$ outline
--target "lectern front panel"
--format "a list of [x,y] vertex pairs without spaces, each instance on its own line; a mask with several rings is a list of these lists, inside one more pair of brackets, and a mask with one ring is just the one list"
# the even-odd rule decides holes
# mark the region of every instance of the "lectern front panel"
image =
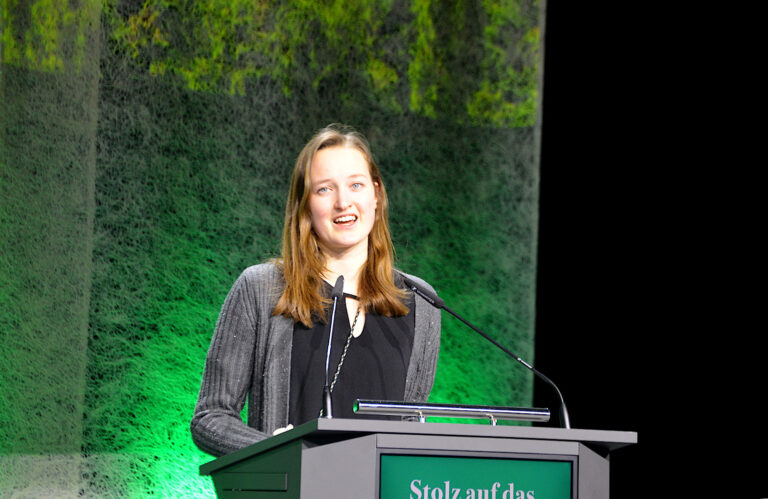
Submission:
[[382,454],[380,465],[380,499],[410,498],[415,499],[451,499],[455,498],[500,499],[532,499],[544,497],[551,499],[572,499],[574,491],[573,474],[574,461],[566,456],[561,460],[544,460],[516,458],[495,458],[424,455]]
[[201,466],[201,474],[212,476],[219,497],[252,497],[258,499],[389,499],[394,498],[429,499],[609,499],[609,454],[612,450],[638,442],[636,433],[507,426],[494,426],[359,420],[318,419]]

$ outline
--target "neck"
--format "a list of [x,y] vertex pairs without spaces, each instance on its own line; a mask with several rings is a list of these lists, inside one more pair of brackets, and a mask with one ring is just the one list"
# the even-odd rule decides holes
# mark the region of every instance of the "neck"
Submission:
[[367,259],[367,247],[362,251],[359,250],[354,252],[342,255],[330,255],[326,256],[325,261],[326,270],[322,276],[331,283],[335,282],[339,275],[344,275],[344,292],[357,295],[359,277],[363,267]]

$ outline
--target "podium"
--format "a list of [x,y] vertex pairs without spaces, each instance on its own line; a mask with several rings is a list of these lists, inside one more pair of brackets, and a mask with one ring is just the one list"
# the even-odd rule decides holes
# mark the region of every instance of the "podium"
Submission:
[[607,499],[609,495],[609,456],[614,450],[637,443],[637,433],[629,432],[518,426],[501,426],[360,419],[318,419],[202,465],[199,473],[212,477],[219,498],[368,499],[410,498],[417,499],[533,499],[546,497],[552,499]]

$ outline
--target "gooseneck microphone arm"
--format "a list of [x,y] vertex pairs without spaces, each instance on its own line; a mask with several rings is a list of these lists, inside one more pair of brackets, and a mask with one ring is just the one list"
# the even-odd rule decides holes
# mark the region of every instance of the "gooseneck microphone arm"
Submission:
[[552,380],[515,354],[482,331],[445,305],[445,302],[434,293],[421,287],[408,278],[403,276],[404,282],[408,288],[434,306],[439,309],[443,309],[461,321],[505,353],[523,365],[548,384],[553,387],[559,398],[560,402],[560,413],[562,426],[567,429],[571,429],[569,415],[562,395],[559,389]]
[[332,408],[331,393],[329,375],[329,367],[335,317],[338,301],[343,296],[344,278],[340,275],[335,284],[331,296],[333,302],[329,326],[329,335],[325,366],[325,381],[323,391],[322,411],[321,415],[328,419],[332,419]]

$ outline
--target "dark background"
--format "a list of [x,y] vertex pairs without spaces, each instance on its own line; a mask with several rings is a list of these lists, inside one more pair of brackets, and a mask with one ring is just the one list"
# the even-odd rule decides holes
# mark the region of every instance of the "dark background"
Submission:
[[[540,211],[536,327],[536,367],[559,385],[566,402],[573,428],[638,431],[639,445],[616,451],[611,457],[611,498],[645,497],[650,490],[639,485],[645,478],[644,458],[653,444],[653,432],[641,417],[646,404],[655,404],[646,392],[659,390],[654,381],[658,362],[645,360],[649,325],[663,313],[661,303],[649,307],[648,290],[653,286],[652,255],[647,246],[652,234],[648,199],[655,197],[645,191],[649,170],[646,160],[649,121],[642,104],[650,97],[643,83],[649,68],[638,32],[642,21],[626,7],[590,2],[551,1],[547,3],[544,62]],[[534,405],[551,408],[554,426],[558,423],[558,404],[551,387],[537,380],[534,385]]]
[[[603,2],[547,1],[544,74],[535,366],[558,384],[567,404],[573,428],[638,431],[638,445],[616,451],[611,457],[611,498],[654,497],[768,497],[765,410],[764,310],[761,265],[765,246],[756,242],[764,224],[764,182],[755,181],[755,156],[748,154],[750,129],[739,109],[752,116],[754,97],[744,88],[751,62],[738,62],[750,49],[750,29],[743,13]],[[548,385],[534,381],[534,405],[551,409],[556,426],[558,403]]]

